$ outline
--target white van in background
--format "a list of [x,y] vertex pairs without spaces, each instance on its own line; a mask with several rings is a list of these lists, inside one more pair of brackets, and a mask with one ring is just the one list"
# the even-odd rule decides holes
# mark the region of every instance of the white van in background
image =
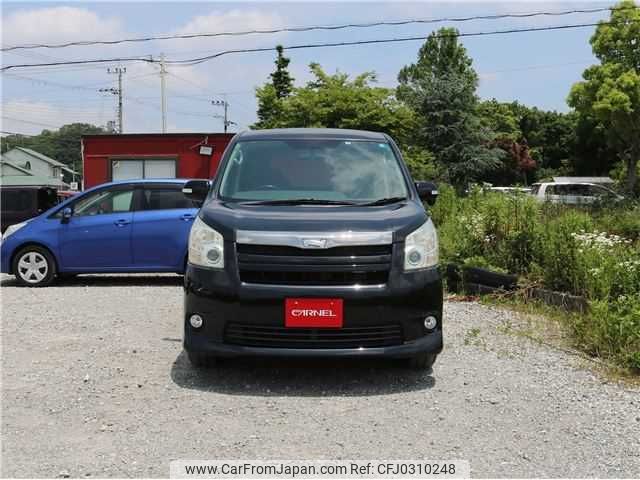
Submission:
[[533,184],[531,188],[531,194],[539,200],[572,205],[584,205],[599,202],[614,203],[622,200],[625,198],[608,188],[594,183],[554,182],[542,182]]

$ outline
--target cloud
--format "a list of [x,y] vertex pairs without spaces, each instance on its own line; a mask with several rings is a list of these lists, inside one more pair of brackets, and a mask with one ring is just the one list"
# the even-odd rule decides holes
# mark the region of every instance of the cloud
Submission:
[[90,123],[96,125],[102,125],[113,116],[110,105],[85,107],[81,105],[68,106],[56,105],[43,101],[23,99],[16,99],[2,103],[2,130],[30,134],[40,133],[43,129],[54,130],[65,124],[76,123]]
[[93,39],[91,40],[111,39],[121,36],[123,32],[121,22],[115,18],[101,18],[95,13],[85,8],[71,7],[61,6],[63,7],[54,7],[16,11],[3,18],[2,25],[2,37],[4,45],[8,46],[21,44],[42,43],[55,43]]
[[204,33],[243,30],[264,30],[277,28],[283,26],[283,20],[278,14],[256,10],[231,10],[226,12],[214,11],[206,15],[200,15],[195,17],[182,27],[177,30],[176,33]]
[[184,93],[193,93],[197,94],[208,93],[210,90],[210,76],[201,70],[196,70],[196,67],[190,66],[172,66],[168,68],[169,74],[167,81],[173,89],[178,88]]
[[[286,25],[286,21],[277,13],[258,10],[243,10],[236,9],[227,11],[213,11],[207,14],[195,16],[185,24],[173,31],[174,34],[212,33],[278,29]],[[176,52],[190,50],[190,53],[209,52],[213,49],[245,48],[257,45],[275,45],[285,34],[266,34],[214,37],[208,38],[204,37],[176,41],[171,44],[171,48]],[[193,51],[196,47],[199,50]]]

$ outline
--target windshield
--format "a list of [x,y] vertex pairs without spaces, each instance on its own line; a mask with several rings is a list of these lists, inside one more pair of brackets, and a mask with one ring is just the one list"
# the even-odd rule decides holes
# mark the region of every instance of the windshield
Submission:
[[219,197],[225,200],[250,201],[272,201],[309,200],[333,202],[370,202],[386,199],[407,197],[407,188],[398,160],[387,142],[331,140],[262,140],[239,142],[235,145],[222,177]]

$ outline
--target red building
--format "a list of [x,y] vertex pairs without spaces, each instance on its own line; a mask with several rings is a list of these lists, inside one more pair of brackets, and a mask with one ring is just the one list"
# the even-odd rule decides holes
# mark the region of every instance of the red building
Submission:
[[109,181],[142,178],[211,178],[215,175],[223,152],[233,135],[220,133],[171,133],[169,134],[129,134],[87,135],[82,137],[82,145],[84,189]]

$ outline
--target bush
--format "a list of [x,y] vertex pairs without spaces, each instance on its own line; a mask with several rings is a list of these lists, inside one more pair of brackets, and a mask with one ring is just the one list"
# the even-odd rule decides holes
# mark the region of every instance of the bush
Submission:
[[441,186],[439,202],[432,208],[432,215],[438,228],[442,260],[463,265],[474,266],[520,275],[523,281],[540,285],[546,288],[584,296],[589,300],[591,308],[589,313],[572,318],[571,325],[578,344],[588,352],[613,359],[628,367],[640,369],[640,209],[639,205],[594,206],[580,209],[563,205],[541,203],[526,195],[509,195],[475,189],[465,198],[458,197],[451,187]]
[[574,318],[572,326],[579,346],[589,353],[596,356],[613,359],[622,365],[640,372],[640,294],[627,296],[621,296],[612,300],[597,300],[590,302],[591,311],[589,315]]
[[579,288],[577,280],[577,251],[574,233],[591,229],[592,223],[590,218],[586,213],[570,210],[564,210],[554,218],[550,208],[542,208],[543,213],[540,217],[536,235],[533,259],[534,264],[531,269],[534,274],[534,279],[542,281],[544,286],[551,289],[573,293],[579,293]]

